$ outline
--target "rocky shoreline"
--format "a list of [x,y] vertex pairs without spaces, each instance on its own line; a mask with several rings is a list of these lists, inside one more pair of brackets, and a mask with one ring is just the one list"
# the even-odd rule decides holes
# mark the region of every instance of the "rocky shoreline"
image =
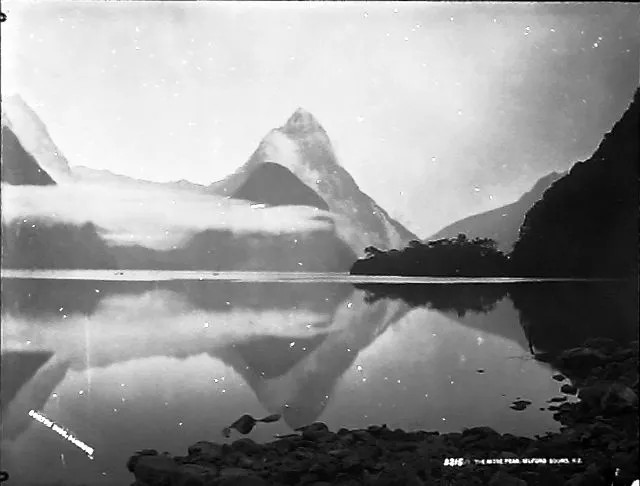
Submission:
[[499,433],[488,427],[476,427],[457,433],[441,434],[437,432],[391,430],[384,426],[372,426],[366,429],[330,431],[324,423],[314,423],[267,444],[259,444],[246,437],[229,444],[200,441],[189,447],[187,456],[175,456],[150,449],[136,452],[128,461],[127,468],[136,477],[132,486],[183,486],[350,485],[383,486],[458,485],[522,486],[541,485],[595,486],[630,485],[638,476],[638,340],[625,347],[606,339],[592,339],[555,357],[544,357],[561,373],[554,376],[563,395],[578,395],[579,402],[569,403],[564,396],[551,399],[549,408],[562,426],[559,432],[529,438]]

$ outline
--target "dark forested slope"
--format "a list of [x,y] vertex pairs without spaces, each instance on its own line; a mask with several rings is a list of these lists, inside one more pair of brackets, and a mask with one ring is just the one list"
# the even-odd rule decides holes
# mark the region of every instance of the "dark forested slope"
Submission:
[[637,275],[638,235],[638,147],[640,90],[636,90],[633,101],[621,118],[604,138],[595,153],[587,160],[574,165],[568,175],[555,182],[527,214],[511,256],[512,271],[520,275],[539,276],[621,277]]

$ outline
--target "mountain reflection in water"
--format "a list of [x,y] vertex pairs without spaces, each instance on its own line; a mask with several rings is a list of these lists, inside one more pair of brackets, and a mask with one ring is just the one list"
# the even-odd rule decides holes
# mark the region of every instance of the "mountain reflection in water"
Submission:
[[519,313],[519,320],[528,341],[529,348],[532,352],[549,357],[570,348],[578,346],[588,339],[594,337],[605,337],[626,344],[637,338],[639,297],[637,283],[628,281],[608,282],[577,281],[573,282],[522,282],[506,284],[461,284],[454,287],[430,284],[416,285],[364,284],[355,286],[367,292],[367,301],[374,302],[384,298],[401,299],[413,307],[425,307],[464,318],[467,312],[492,312],[501,300],[507,298],[512,301]]
[[[258,441],[320,419],[333,429],[386,423],[393,427],[448,431],[484,424],[505,432],[529,435],[557,428],[549,413],[539,411],[536,405],[521,413],[508,410],[509,402],[522,395],[541,404],[557,391],[550,366],[533,360],[511,360],[530,356],[529,349],[548,355],[579,344],[590,336],[602,336],[628,342],[637,334],[637,307],[632,286],[621,284],[556,283],[552,284],[361,285],[359,289],[348,283],[276,283],[209,281],[118,282],[32,279],[3,279],[2,404],[3,420],[2,449],[9,471],[25,482],[77,478],[87,484],[122,484],[130,479],[123,465],[134,450],[153,446],[179,453],[198,440],[226,441],[218,432],[244,412],[257,416],[281,412],[284,421],[255,429],[251,437]],[[41,410],[49,418],[68,427],[79,438],[96,449],[94,461],[27,416],[30,409]],[[35,454],[48,466],[34,467],[28,458]]]

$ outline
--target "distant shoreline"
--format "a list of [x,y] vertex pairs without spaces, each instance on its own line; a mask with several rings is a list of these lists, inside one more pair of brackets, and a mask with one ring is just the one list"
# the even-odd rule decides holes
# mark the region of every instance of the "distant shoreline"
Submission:
[[0,278],[17,279],[54,279],[67,280],[152,281],[181,280],[216,281],[269,282],[313,282],[342,283],[431,284],[477,284],[547,282],[621,282],[629,279],[599,278],[579,278],[491,277],[414,277],[387,275],[354,275],[347,273],[277,272],[226,271],[202,271],[192,270],[176,271],[154,270],[92,270],[66,269],[34,270],[0,269]]

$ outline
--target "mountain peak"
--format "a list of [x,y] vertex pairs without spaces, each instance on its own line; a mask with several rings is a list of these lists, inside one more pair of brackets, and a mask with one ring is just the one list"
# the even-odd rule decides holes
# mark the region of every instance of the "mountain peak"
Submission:
[[[211,190],[223,195],[246,199],[272,205],[300,205],[326,209],[338,216],[337,221],[332,221],[340,238],[347,243],[351,249],[361,255],[368,245],[386,249],[401,247],[417,237],[392,218],[366,194],[362,192],[352,177],[339,163],[327,133],[312,114],[303,108],[298,108],[290,117],[286,124],[270,131],[247,162],[236,172],[220,183],[210,186]],[[286,175],[278,166],[287,169]]]
[[320,124],[312,114],[300,106],[290,117],[284,127],[283,127],[286,132],[302,132],[306,133],[319,131],[324,132],[324,130]]
[[10,118],[8,114],[8,109],[11,110],[16,108],[24,111],[33,112],[24,100],[19,94],[15,93],[10,95],[5,95],[1,97],[2,105],[2,124],[10,127],[12,126]]
[[20,115],[24,117],[28,117],[32,120],[38,120],[39,124],[42,124],[38,116],[31,106],[17,93],[15,93],[8,96],[2,96],[2,110],[4,119],[11,123],[11,118]]
[[3,96],[2,99],[3,104],[7,104],[16,105],[23,107],[29,110],[29,111],[33,111],[31,109],[22,97],[17,93],[13,93],[13,94],[7,96]]
[[37,163],[56,183],[67,182],[72,178],[68,163],[65,157],[54,143],[44,123],[33,109],[18,93],[2,98],[2,124],[10,128],[23,148],[32,156]]

